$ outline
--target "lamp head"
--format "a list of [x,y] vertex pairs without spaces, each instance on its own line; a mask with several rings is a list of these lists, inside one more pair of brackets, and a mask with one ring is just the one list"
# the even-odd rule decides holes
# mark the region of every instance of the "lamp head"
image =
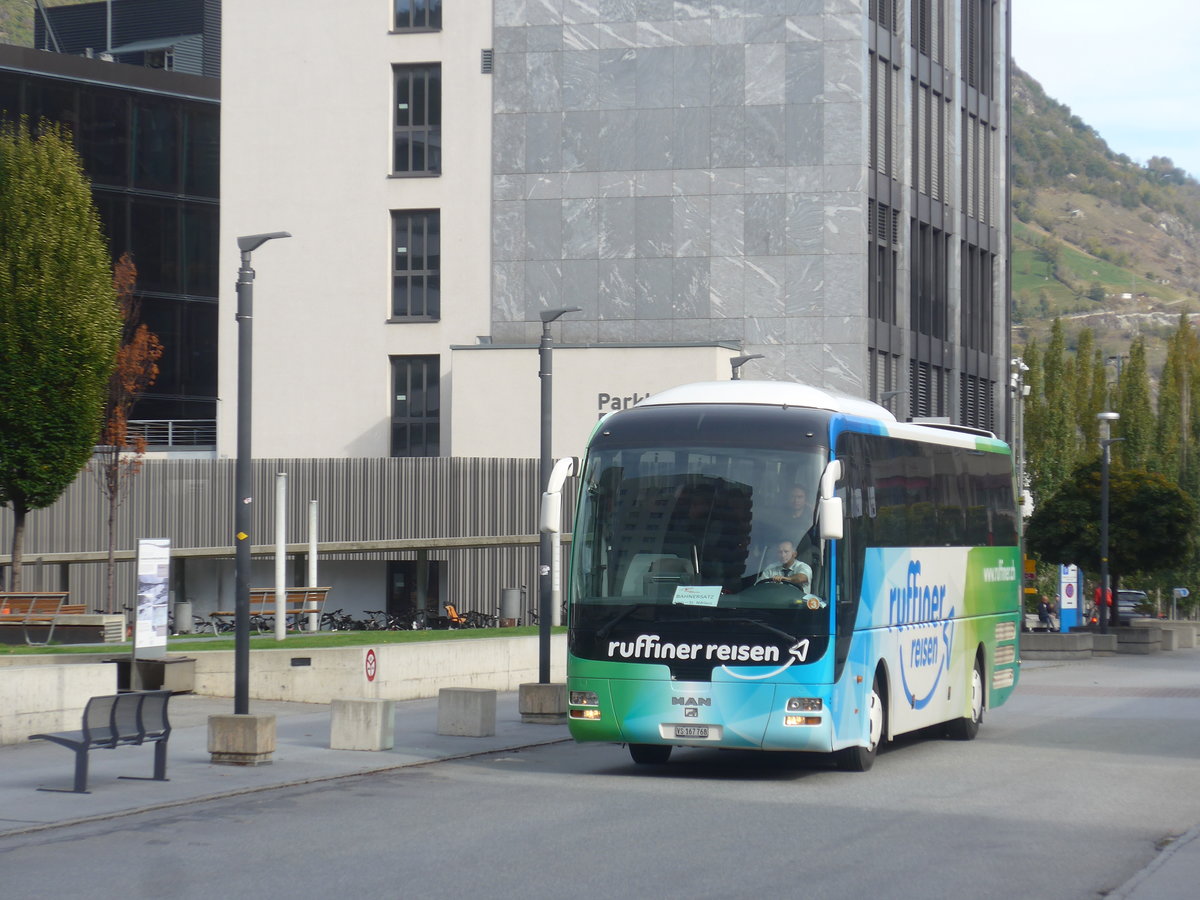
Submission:
[[263,233],[237,237],[238,250],[244,253],[251,252],[269,240],[283,238],[288,238],[292,236],[289,232],[274,232],[272,233]]
[[557,308],[540,311],[539,315],[543,323],[548,324],[556,320],[560,317],[565,314],[582,311],[581,307],[571,307],[569,308]]

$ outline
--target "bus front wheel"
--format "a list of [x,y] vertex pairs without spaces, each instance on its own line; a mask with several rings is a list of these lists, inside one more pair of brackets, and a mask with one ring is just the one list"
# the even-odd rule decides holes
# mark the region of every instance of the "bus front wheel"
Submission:
[[954,740],[968,741],[973,739],[977,736],[984,713],[984,679],[980,660],[976,658],[973,670],[970,688],[971,694],[971,716],[958,718],[947,723],[946,730],[947,736]]
[[863,772],[868,771],[873,765],[878,747],[885,732],[886,710],[877,674],[868,701],[868,745],[845,748],[837,752],[836,759],[838,767],[848,771]]
[[638,764],[651,765],[661,765],[667,763],[673,749],[671,745],[629,744],[628,748],[633,761]]

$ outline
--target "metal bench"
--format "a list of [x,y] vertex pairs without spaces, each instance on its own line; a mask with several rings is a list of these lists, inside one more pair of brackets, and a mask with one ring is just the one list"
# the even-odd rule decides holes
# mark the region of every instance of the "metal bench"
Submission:
[[87,793],[88,753],[94,748],[112,749],[124,745],[155,744],[153,778],[141,778],[134,776],[118,776],[138,780],[166,780],[167,743],[171,730],[167,709],[171,690],[157,690],[91,697],[84,710],[81,731],[29,735],[31,740],[40,739],[50,741],[71,749],[76,757],[73,789],[44,788],[38,790]]
[[[85,613],[84,604],[67,604],[68,591],[50,592],[0,592],[0,626],[20,626],[25,642],[30,645],[43,646],[51,641],[59,616]],[[31,626],[47,627],[47,632],[43,641],[36,641],[31,638],[29,630]]]
[[[290,626],[298,630],[306,630],[303,626],[307,615],[321,615],[330,587],[293,587],[286,589],[284,612],[290,619]],[[251,588],[249,599],[250,624],[260,633],[270,630],[270,623],[276,612],[275,588]],[[236,615],[235,611],[221,610],[209,614],[214,634],[220,633],[221,625],[230,626]]]

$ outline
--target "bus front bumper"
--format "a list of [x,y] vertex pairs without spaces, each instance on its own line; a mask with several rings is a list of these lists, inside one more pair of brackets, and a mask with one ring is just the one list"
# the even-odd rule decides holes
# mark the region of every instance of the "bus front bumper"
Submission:
[[568,723],[574,740],[788,751],[830,752],[833,748],[834,727],[828,704],[829,685],[654,681],[584,678],[569,678],[568,683]]

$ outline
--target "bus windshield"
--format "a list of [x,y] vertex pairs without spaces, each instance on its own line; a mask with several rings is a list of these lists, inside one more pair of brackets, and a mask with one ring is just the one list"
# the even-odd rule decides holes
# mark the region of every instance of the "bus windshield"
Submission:
[[576,521],[572,599],[580,607],[607,607],[612,615],[629,615],[619,608],[653,604],[686,616],[689,610],[721,611],[779,609],[820,613],[822,631],[827,630],[826,575],[814,514],[820,476],[829,453],[818,445],[796,450],[726,447],[664,447],[593,449],[588,459]]

